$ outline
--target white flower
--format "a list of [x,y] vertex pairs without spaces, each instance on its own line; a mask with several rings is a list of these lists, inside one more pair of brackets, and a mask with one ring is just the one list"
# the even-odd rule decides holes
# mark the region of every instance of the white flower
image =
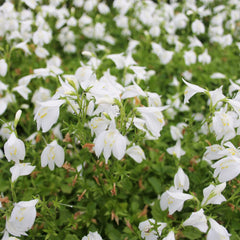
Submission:
[[222,86],[213,91],[209,91],[210,97],[211,97],[212,105],[213,106],[215,106],[217,102],[225,98],[227,98],[223,95],[222,91],[222,87],[224,86]]
[[215,79],[223,79],[227,77],[223,74],[218,72],[213,73],[210,77],[210,78]]
[[97,4],[98,11],[102,14],[104,15],[110,12],[110,10],[108,6],[103,2],[101,2]]
[[170,216],[171,215],[176,211],[181,211],[183,207],[185,201],[194,198],[189,194],[182,193],[180,190],[177,190],[173,187],[171,187],[171,188],[162,194],[160,201],[160,206],[163,211],[167,209],[168,207],[169,211]]
[[222,154],[221,152],[224,148],[221,145],[215,144],[207,147],[206,146],[206,150],[203,156],[203,160],[204,160],[211,164],[211,160],[216,160],[224,156],[226,154]]
[[203,53],[198,56],[198,61],[203,64],[209,64],[211,61],[211,57],[208,53],[208,52],[207,48]]
[[135,83],[132,85],[130,85],[126,87],[121,97],[121,99],[131,98],[137,96],[146,96],[145,92]]
[[175,146],[167,148],[167,152],[172,155],[175,156],[179,159],[185,154],[185,152],[181,147],[181,143],[180,139],[178,139]]
[[12,174],[11,180],[12,182],[16,181],[19,176],[25,176],[30,174],[35,168],[35,166],[31,166],[31,164],[29,163],[17,163],[12,167],[11,166],[10,171]]
[[6,59],[1,59],[0,62],[0,76],[5,77],[7,73],[8,66],[5,60]]
[[18,139],[15,134],[16,133],[12,133],[9,138],[7,142],[4,145],[4,153],[6,157],[9,162],[12,160],[16,162],[17,163],[19,163],[19,160],[23,160],[25,157],[25,146],[22,140]]
[[96,232],[89,232],[89,234],[88,235],[83,237],[82,240],[102,240],[102,237],[98,234],[97,230]]
[[63,165],[65,156],[64,153],[64,149],[59,145],[58,144],[56,140],[54,140],[54,141],[47,145],[44,149],[41,155],[41,166],[44,167],[48,165],[48,166],[50,170],[54,170],[55,164],[59,167],[60,167]]
[[174,179],[174,184],[175,188],[179,190],[183,190],[188,191],[189,187],[189,180],[187,175],[183,172],[182,168],[179,168],[177,173],[175,174]]
[[207,187],[203,189],[203,193],[204,197],[202,202],[201,205],[204,206],[210,204],[220,204],[224,201],[226,201],[226,198],[220,193],[224,190],[226,186],[226,182],[223,183],[215,186],[211,184]]
[[103,152],[104,157],[106,162],[107,162],[111,154],[112,151],[112,154],[119,160],[121,160],[125,154],[126,149],[127,139],[125,136],[121,135],[119,131],[116,129],[109,129],[111,130],[104,131],[99,134],[94,140],[95,148],[95,152],[98,157],[99,157],[102,152]]
[[36,216],[36,212],[35,205],[36,205],[38,201],[36,198],[35,200],[27,201],[22,201],[15,204],[11,214],[10,218],[7,219],[6,224],[6,228],[9,233],[15,236],[19,237],[22,235],[27,235],[26,232],[27,231],[31,228],[35,220]]
[[53,124],[54,124],[57,122],[59,115],[59,107],[66,101],[62,100],[51,100],[47,101],[39,103],[40,106],[37,111],[34,118],[37,122],[37,129],[39,130],[41,127],[43,132],[46,132],[50,130]]
[[175,236],[173,231],[170,231],[166,237],[162,239],[165,240],[175,240]]
[[187,82],[183,79],[182,78],[183,82],[187,85],[187,87],[184,93],[184,104],[188,103],[190,98],[197,93],[200,93],[205,92],[205,89],[202,88],[194,84],[192,84]]
[[110,124],[111,122],[112,121],[108,119],[103,116],[100,117],[96,117],[92,118],[90,122],[88,123],[89,127],[91,130],[91,134],[93,135],[95,133],[97,137],[101,132],[105,131]]
[[140,146],[135,145],[127,149],[126,154],[127,154],[132,158],[138,163],[141,163],[143,159],[146,159],[144,152]]
[[38,0],[20,0],[23,2],[29,7],[32,9],[35,9],[37,5]]
[[160,136],[160,132],[165,124],[164,118],[162,112],[164,110],[169,106],[165,106],[163,107],[138,107],[137,110],[141,115],[146,124],[146,126],[147,128],[154,137],[157,138]]
[[205,32],[205,27],[203,23],[198,19],[196,19],[192,24],[192,32],[198,34],[196,35],[201,34]]
[[[167,225],[168,224],[161,222],[157,222],[157,224],[154,219],[148,219],[148,220],[141,222],[140,223],[138,227],[141,232],[141,237],[146,240],[157,240],[158,238],[158,233],[160,236],[162,231]],[[156,223],[158,226],[157,231],[156,233],[156,231],[151,228],[153,228]]]
[[234,122],[236,122],[236,116],[233,115],[232,112],[225,112],[224,108],[219,110],[221,111],[217,111],[212,119],[212,128],[216,135],[216,140],[218,140],[222,139],[222,142],[224,142],[235,137],[236,135],[236,133],[234,127]]
[[188,51],[186,51],[184,52],[184,56],[185,64],[188,65],[195,64],[197,59],[196,53],[192,50]]
[[231,235],[231,234],[228,233],[227,229],[222,226],[215,221],[214,219],[210,218],[209,221],[211,225],[211,229],[209,231],[207,235],[207,240],[229,240]]
[[229,156],[231,157],[226,157],[218,161],[212,165],[210,166],[213,168],[215,168],[214,175],[212,175],[216,178],[218,175],[218,180],[221,182],[225,182],[233,179],[239,175],[240,171],[240,160],[239,158],[234,156]]
[[28,85],[19,85],[17,86],[12,89],[13,91],[17,91],[25,100],[28,100],[28,94],[32,92],[31,91],[27,86]]
[[189,218],[185,221],[184,220],[183,226],[192,226],[197,228],[202,232],[206,233],[208,229],[207,220],[205,214],[204,216],[204,212],[203,209],[198,210],[200,211],[194,212],[193,212]]

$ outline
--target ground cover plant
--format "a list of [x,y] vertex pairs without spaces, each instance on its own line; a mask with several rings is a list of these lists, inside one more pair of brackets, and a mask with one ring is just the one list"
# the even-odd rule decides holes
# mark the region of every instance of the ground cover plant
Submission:
[[32,0],[10,1],[1,1],[0,10],[0,171],[0,229],[3,239],[25,239],[108,240],[206,239],[211,240],[240,239],[240,188],[239,184],[240,162],[239,138],[240,130],[240,1],[200,0],[173,1],[127,0],[101,1],[97,0]]

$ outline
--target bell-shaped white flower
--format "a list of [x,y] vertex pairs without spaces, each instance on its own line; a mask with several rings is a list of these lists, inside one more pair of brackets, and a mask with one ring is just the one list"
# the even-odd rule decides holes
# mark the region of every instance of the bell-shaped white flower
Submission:
[[144,152],[140,146],[136,145],[135,145],[131,147],[126,150],[126,154],[127,154],[138,163],[141,163],[143,159],[146,159]]
[[211,225],[211,227],[207,235],[207,240],[229,240],[231,235],[232,234],[229,234],[226,228],[216,222],[214,219],[210,218],[209,221]]
[[192,24],[191,26],[192,30],[192,32],[197,34],[197,35],[201,34],[205,32],[205,27],[203,23],[198,19],[196,19]]
[[57,122],[59,115],[59,109],[61,105],[66,101],[62,100],[48,100],[50,101],[41,102],[37,112],[36,113],[34,119],[37,123],[37,127],[38,131],[41,127],[42,129],[42,131],[45,132],[49,131],[53,125],[54,124]]
[[5,60],[6,59],[0,59],[0,76],[5,77],[7,73],[8,66]]
[[175,188],[179,190],[183,190],[188,191],[189,187],[189,181],[188,177],[184,172],[182,169],[183,168],[179,168],[177,173],[175,174],[174,179],[174,184]]
[[[141,232],[141,237],[146,240],[156,240],[158,239],[158,235],[161,235],[162,230],[167,226],[167,224],[162,222],[157,222],[153,219],[148,219],[148,220],[141,222],[140,223],[138,227]],[[153,229],[153,228],[156,223],[157,225],[157,231]]]
[[29,163],[16,163],[12,168],[11,166],[10,171],[12,174],[11,180],[12,182],[16,181],[19,176],[25,176],[31,174],[31,173],[35,168],[35,166],[31,166],[31,164]]
[[137,110],[141,114],[142,118],[145,122],[147,128],[154,137],[157,138],[160,136],[160,132],[165,124],[164,118],[162,112],[164,110],[167,108],[168,108],[168,106],[165,106],[161,107],[138,107]]
[[215,186],[211,184],[207,187],[203,189],[203,193],[204,197],[202,202],[201,205],[204,206],[210,204],[220,204],[224,201],[226,201],[226,198],[220,193],[224,190],[226,186],[226,182],[223,183]]
[[237,135],[236,134],[234,127],[234,124],[236,121],[237,116],[234,115],[233,112],[226,112],[225,109],[220,109],[220,111],[216,111],[214,116],[212,119],[212,128],[216,135],[216,140],[218,140],[222,139],[222,142],[224,142],[233,138]]
[[1,240],[19,240],[19,238],[13,237],[9,237],[9,234],[5,229],[4,234]]
[[223,95],[222,91],[222,87],[224,86],[222,86],[213,91],[209,91],[210,97],[211,97],[212,105],[213,106],[215,106],[217,102],[225,98],[227,98]]
[[7,219],[6,224],[6,230],[11,234],[15,236],[19,237],[22,235],[27,235],[26,231],[28,231],[32,226],[35,220],[36,216],[36,210],[35,205],[36,205],[38,201],[36,198],[35,200],[27,201],[22,201],[15,204],[11,214],[10,218]]
[[164,240],[175,240],[175,236],[173,231],[170,231],[167,236],[162,239]]
[[103,151],[104,158],[107,163],[112,151],[112,153],[118,160],[121,160],[125,154],[126,149],[127,139],[125,136],[121,135],[119,131],[116,129],[109,129],[111,130],[104,131],[97,136],[94,141],[95,147],[95,152],[98,158]]
[[160,206],[163,211],[167,209],[168,207],[169,211],[170,216],[171,215],[176,211],[181,211],[183,207],[185,201],[193,198],[194,197],[189,194],[182,193],[182,191],[180,190],[178,190],[173,187],[171,187],[171,188],[162,194],[160,201]]
[[180,139],[178,140],[177,141],[176,145],[175,145],[172,147],[167,148],[167,152],[172,155],[177,157],[179,160],[185,153],[185,152],[181,147],[181,143]]
[[224,146],[223,148],[222,146],[217,144],[212,144],[214,145],[208,146],[207,145],[206,150],[203,156],[203,160],[207,161],[210,165],[212,162],[210,161],[215,160],[216,160],[226,155],[221,153],[223,152],[220,151],[224,150]]
[[109,125],[110,125],[111,121],[111,120],[108,119],[103,116],[99,117],[96,117],[92,118],[90,122],[88,124],[91,130],[91,132],[92,136],[95,132],[96,136],[98,135],[105,130],[106,130]]
[[16,133],[12,133],[9,138],[7,142],[4,145],[4,153],[6,157],[9,162],[12,160],[16,162],[17,163],[19,163],[19,160],[24,160],[25,156],[25,146],[22,140],[18,139],[15,134]]
[[205,214],[204,216],[204,212],[203,209],[198,210],[200,211],[194,212],[193,212],[189,218],[185,221],[184,220],[183,226],[192,226],[197,228],[202,232],[206,233],[208,229],[207,220]]
[[184,104],[188,103],[190,98],[197,93],[201,93],[206,91],[206,90],[194,84],[192,84],[187,82],[183,79],[182,78],[183,82],[187,85],[187,87],[184,93],[185,98],[184,99]]
[[195,64],[197,59],[196,53],[192,50],[188,50],[190,51],[185,51],[184,53],[184,57],[185,63],[187,66],[193,64]]
[[82,240],[102,240],[102,238],[98,232],[97,231],[95,232],[89,232],[89,234],[88,235],[83,237]]
[[213,175],[216,179],[217,175],[220,182],[225,182],[233,179],[236,177],[240,174],[240,159],[237,157],[232,156],[230,157],[226,157],[218,161],[212,165],[210,166],[213,168],[215,168],[214,175]]
[[198,61],[203,64],[209,64],[211,61],[211,57],[208,53],[208,52],[207,48],[203,53],[198,56]]
[[65,155],[64,153],[64,149],[59,145],[58,144],[56,140],[54,140],[54,141],[47,145],[44,149],[41,155],[41,166],[44,167],[48,165],[48,166],[50,170],[54,170],[55,164],[59,167],[63,167],[62,166],[64,162]]

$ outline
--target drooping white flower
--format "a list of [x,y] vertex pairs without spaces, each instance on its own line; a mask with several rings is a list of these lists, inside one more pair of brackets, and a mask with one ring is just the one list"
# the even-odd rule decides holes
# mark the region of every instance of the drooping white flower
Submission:
[[[141,237],[146,240],[157,240],[158,238],[158,233],[160,236],[162,231],[167,225],[168,224],[161,222],[157,222],[153,219],[148,219],[148,220],[141,222],[140,223],[138,227],[141,232]],[[157,231],[153,230],[153,228],[156,223],[158,226]]]
[[153,53],[154,53],[158,56],[161,63],[165,65],[169,63],[172,60],[173,54],[175,52],[166,50],[163,48],[162,48],[161,44],[159,44],[152,42],[151,45],[152,45]]
[[182,193],[182,191],[180,190],[178,190],[173,187],[171,187],[171,188],[162,194],[160,201],[160,206],[163,211],[167,209],[168,207],[169,211],[170,216],[171,215],[176,211],[181,211],[183,207],[185,201],[194,198],[189,194]]
[[5,77],[7,73],[8,66],[5,60],[6,59],[0,59],[0,76]]
[[88,124],[91,130],[91,135],[96,134],[96,136],[98,135],[105,130],[106,130],[109,125],[110,125],[111,121],[112,120],[107,119],[104,115],[100,117],[95,117],[91,119],[91,120]]
[[208,52],[207,48],[203,53],[198,56],[198,61],[203,64],[209,64],[211,61],[211,57],[208,53]]
[[218,72],[213,73],[210,77],[210,78],[215,79],[223,79],[227,77],[223,74]]
[[121,97],[121,99],[131,98],[137,96],[146,96],[146,93],[135,83],[132,85],[127,86],[123,92],[123,93]]
[[222,86],[216,89],[217,90],[209,91],[209,93],[211,98],[212,104],[212,106],[215,106],[217,102],[225,98],[227,98],[223,95],[222,91],[222,87],[224,86]]
[[229,234],[226,228],[216,222],[214,219],[210,218],[209,221],[211,225],[211,227],[207,235],[207,240],[229,240],[231,235],[232,234]]
[[126,154],[127,154],[138,163],[141,163],[143,159],[146,159],[144,152],[140,146],[136,145],[135,145],[131,147],[126,150]]
[[225,109],[220,109],[220,111],[215,111],[215,114],[212,119],[212,128],[214,132],[216,135],[216,140],[218,140],[222,139],[222,142],[224,142],[233,138],[237,135],[236,134],[234,127],[234,123],[236,122],[236,116],[233,115],[231,111],[226,112]]
[[174,184],[175,188],[179,190],[183,190],[188,191],[189,187],[189,181],[188,177],[184,172],[182,169],[183,168],[179,168],[177,173],[175,174],[174,179]]
[[201,204],[203,206],[210,204],[220,204],[224,201],[226,201],[226,198],[220,193],[225,189],[226,185],[226,182],[222,182],[224,183],[215,186],[211,184],[207,187],[203,189],[203,193],[204,197]]
[[90,231],[88,235],[83,237],[82,240],[102,240],[102,238],[98,232],[96,231],[97,232],[92,232]]
[[167,148],[167,152],[172,155],[177,157],[179,159],[186,153],[181,147],[181,141],[179,138],[176,143],[177,144],[172,147]]
[[38,201],[36,198],[35,200],[27,201],[23,201],[16,203],[15,204],[10,217],[6,221],[6,228],[9,233],[15,236],[19,237],[22,235],[27,235],[26,231],[28,231],[32,226],[35,220],[36,216],[36,210],[35,205],[36,205]]
[[240,173],[240,159],[236,156],[229,156],[231,157],[226,157],[222,159],[211,165],[212,168],[215,168],[214,175],[212,175],[216,178],[218,175],[218,180],[221,182],[225,182],[233,179],[239,175]]
[[207,161],[210,165],[212,162],[210,161],[215,160],[216,160],[224,156],[225,154],[224,155],[221,151],[225,148],[223,147],[222,146],[217,144],[212,144],[214,145],[208,146],[207,145],[206,150],[203,156],[203,160]]
[[19,160],[24,160],[25,156],[25,146],[22,140],[18,139],[15,134],[16,133],[11,133],[11,134],[8,140],[4,145],[4,153],[6,157],[9,162],[12,160],[16,162],[17,163],[19,163]]
[[54,140],[54,141],[47,145],[44,149],[41,155],[41,166],[44,167],[48,165],[48,166],[51,171],[54,170],[55,166],[55,163],[58,167],[62,167],[62,166],[64,162],[65,155],[64,153],[64,149],[59,145],[58,144],[56,140]]
[[196,53],[192,50],[188,50],[190,51],[185,51],[184,53],[184,57],[185,63],[187,66],[193,64],[195,64],[197,59]]
[[13,91],[19,92],[18,93],[26,100],[28,100],[28,94],[32,92],[31,91],[27,86],[28,85],[19,85],[15,87],[14,86]]
[[170,231],[167,236],[162,239],[164,240],[175,240],[175,236],[173,231]]
[[169,107],[167,106],[163,106],[165,107],[138,107],[137,110],[141,115],[143,120],[145,121],[147,129],[148,129],[153,136],[157,138],[160,136],[160,132],[165,124],[164,118],[162,112],[164,110]]
[[13,237],[11,237],[13,236],[9,237],[9,234],[6,229],[4,232],[4,234],[1,240],[19,240],[19,238]]
[[197,85],[186,82],[184,79],[182,79],[183,81],[187,86],[187,87],[184,93],[185,98],[184,99],[184,104],[188,103],[190,98],[197,93],[202,93],[206,91],[205,89],[198,86]]
[[41,127],[42,129],[42,131],[45,132],[49,131],[53,125],[54,124],[57,122],[59,115],[59,107],[66,101],[62,100],[48,100],[50,101],[40,102],[39,104],[40,106],[37,111],[34,118],[37,122],[37,127],[38,131]]
[[38,3],[36,3],[40,0],[20,0],[23,2],[29,7],[32,9],[35,9]]
[[99,134],[94,140],[95,148],[95,152],[98,157],[99,157],[102,152],[103,152],[104,157],[106,162],[107,162],[111,154],[112,153],[114,157],[115,157],[119,160],[121,160],[125,154],[126,150],[127,138],[120,133],[117,129],[109,129],[111,130],[104,131]]
[[29,163],[16,163],[12,168],[11,166],[10,171],[12,175],[11,180],[12,182],[16,181],[19,176],[25,176],[31,174],[31,173],[35,168],[35,166],[31,166],[31,164]]
[[197,228],[202,232],[206,233],[208,229],[207,220],[205,214],[204,216],[204,212],[203,209],[198,210],[200,211],[194,212],[193,212],[189,218],[185,221],[184,220],[183,226],[192,226]]
[[203,23],[198,19],[197,19],[192,23],[191,28],[192,26],[192,32],[197,34],[197,35],[201,34],[205,32],[205,27]]

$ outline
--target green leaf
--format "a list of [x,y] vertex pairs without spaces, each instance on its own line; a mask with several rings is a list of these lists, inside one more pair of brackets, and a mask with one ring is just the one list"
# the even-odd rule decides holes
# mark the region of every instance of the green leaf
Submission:
[[72,234],[68,234],[65,238],[65,240],[79,240],[79,239],[76,235]]
[[115,228],[114,228],[112,224],[107,224],[106,229],[106,233],[109,239],[112,240],[117,240],[121,239],[121,233]]
[[72,186],[67,185],[69,184],[63,184],[65,185],[61,185],[61,189],[63,193],[70,194],[71,193],[73,188],[72,187]]
[[201,232],[196,228],[190,226],[186,226],[188,227],[185,227],[183,231],[183,236],[184,234],[185,238],[192,239],[200,239],[202,235],[202,232]]
[[148,180],[151,185],[156,193],[159,194],[161,191],[161,183],[159,179],[153,176],[154,177],[149,177]]

